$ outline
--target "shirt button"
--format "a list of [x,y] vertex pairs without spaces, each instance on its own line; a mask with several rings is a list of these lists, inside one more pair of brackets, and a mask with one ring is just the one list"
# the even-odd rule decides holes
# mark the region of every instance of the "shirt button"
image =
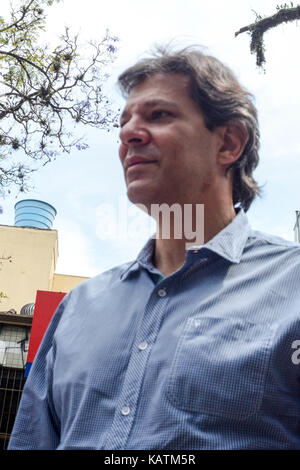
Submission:
[[148,345],[147,341],[145,341],[141,342],[138,346],[139,350],[145,350],[148,346]]
[[197,249],[192,251],[194,252],[192,253],[196,254],[200,251]]
[[166,289],[162,288],[158,290],[158,293],[159,297],[165,297],[167,294]]
[[122,408],[121,412],[123,416],[127,416],[130,412],[131,411],[129,406],[126,406],[122,407]]

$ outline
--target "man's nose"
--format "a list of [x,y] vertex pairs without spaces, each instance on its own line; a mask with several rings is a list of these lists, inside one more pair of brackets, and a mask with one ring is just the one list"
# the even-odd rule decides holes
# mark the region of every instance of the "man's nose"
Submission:
[[120,132],[120,137],[122,144],[128,147],[139,145],[143,145],[147,144],[150,140],[150,135],[147,129],[142,124],[138,119],[132,119],[123,126]]

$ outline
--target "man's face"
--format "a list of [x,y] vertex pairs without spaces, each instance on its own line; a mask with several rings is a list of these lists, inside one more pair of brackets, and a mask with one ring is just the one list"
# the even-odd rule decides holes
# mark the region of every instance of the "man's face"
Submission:
[[217,135],[206,128],[203,117],[196,103],[190,98],[188,90],[189,80],[186,76],[179,74],[166,75],[158,74],[148,78],[132,89],[121,117],[121,124],[119,156],[123,166],[129,199],[134,203],[144,204],[149,208],[150,204],[197,203],[203,203],[212,194],[217,183],[218,167],[216,154],[219,141]]

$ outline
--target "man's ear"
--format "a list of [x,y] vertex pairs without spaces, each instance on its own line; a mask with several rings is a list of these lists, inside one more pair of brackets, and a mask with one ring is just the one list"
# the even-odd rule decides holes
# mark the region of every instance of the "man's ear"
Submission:
[[225,124],[225,125],[218,128],[220,140],[220,145],[218,155],[218,160],[220,164],[226,168],[237,160],[241,156],[248,141],[249,137],[248,132],[246,128],[242,123],[238,121],[232,120]]

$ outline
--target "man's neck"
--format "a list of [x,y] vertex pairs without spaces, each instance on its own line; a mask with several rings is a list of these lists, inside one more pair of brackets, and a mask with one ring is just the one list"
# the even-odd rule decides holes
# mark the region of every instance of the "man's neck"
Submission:
[[[177,239],[172,237],[167,239],[160,237],[158,234],[155,242],[155,250],[153,260],[154,266],[166,277],[170,275],[182,267],[185,261],[186,256],[187,244],[190,245],[192,241],[185,238]],[[220,214],[217,218],[215,213],[212,217],[204,213],[204,243],[207,243],[211,239],[231,222],[236,215],[233,206],[232,209],[228,210],[226,214]],[[157,234],[161,233],[160,232],[158,227]]]

